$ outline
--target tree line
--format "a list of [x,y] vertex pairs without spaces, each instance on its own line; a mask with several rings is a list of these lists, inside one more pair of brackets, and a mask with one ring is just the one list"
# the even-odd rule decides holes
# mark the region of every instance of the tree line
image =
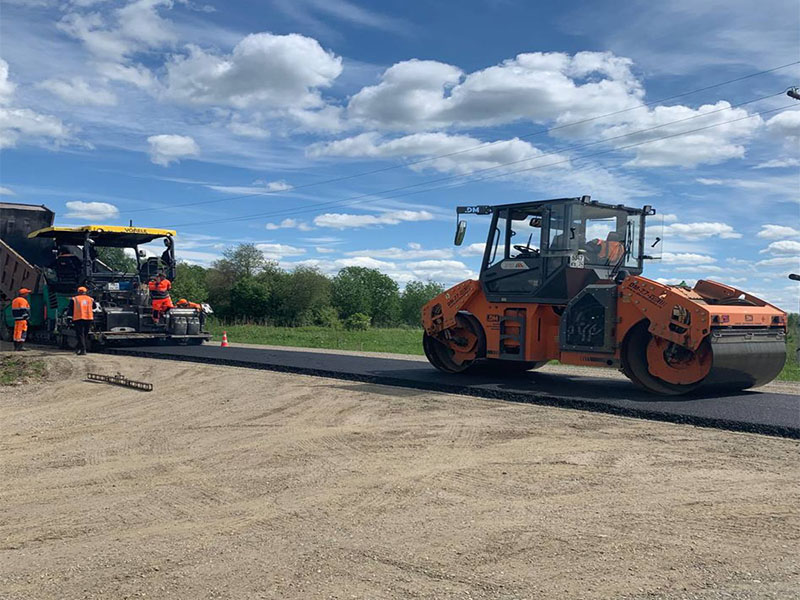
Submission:
[[402,292],[394,280],[377,270],[361,267],[344,267],[332,278],[312,267],[298,267],[290,271],[280,268],[277,263],[267,260],[254,244],[241,244],[223,251],[223,256],[208,268],[179,262],[172,290],[173,301],[182,298],[197,302],[209,302],[217,317],[226,320],[256,321],[278,326],[299,326],[314,325],[360,329],[372,326],[384,327],[401,325],[421,326],[420,310],[425,303],[443,291],[444,287],[436,282],[410,281]]

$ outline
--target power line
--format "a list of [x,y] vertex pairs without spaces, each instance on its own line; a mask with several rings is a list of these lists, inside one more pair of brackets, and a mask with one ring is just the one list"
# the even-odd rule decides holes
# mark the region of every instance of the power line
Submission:
[[[165,210],[193,206],[198,206],[255,197],[280,194],[322,185],[344,181],[433,161],[478,150],[507,142],[507,140],[496,140],[491,142],[485,142],[465,149],[428,157],[358,173],[295,186],[288,190],[268,190],[203,201],[197,201],[163,207],[156,207],[141,209],[133,209],[119,212],[126,214]],[[517,139],[525,139],[551,132],[580,125],[643,108],[671,100],[706,91],[776,71],[800,64],[799,60],[779,66],[684,92],[617,111],[516,136]]]
[[[184,227],[289,215],[317,211],[323,208],[341,205],[347,206],[372,198],[393,198],[413,194],[386,195],[414,188],[449,181],[470,178],[466,183],[485,180],[493,177],[474,178],[475,174],[484,173],[513,165],[540,159],[547,156],[606,143],[619,139],[637,135],[679,123],[707,116],[773,97],[784,93],[780,92],[709,112],[608,138],[574,146],[474,171],[467,174],[458,174],[380,191],[315,204],[304,209],[286,209],[264,213],[174,225],[174,227]],[[715,127],[775,111],[766,111],[748,116],[688,131],[661,137],[630,145],[612,148],[598,153],[575,157],[577,159],[606,154],[649,143]],[[510,174],[543,168],[570,162],[571,157],[556,162],[501,174],[500,177]],[[418,193],[450,187],[446,186],[421,190],[413,193]]]

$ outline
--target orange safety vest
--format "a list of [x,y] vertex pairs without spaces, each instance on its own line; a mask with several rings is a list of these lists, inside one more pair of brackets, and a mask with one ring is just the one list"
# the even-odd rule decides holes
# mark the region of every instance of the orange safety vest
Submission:
[[29,318],[30,312],[30,306],[28,301],[24,297],[20,296],[12,300],[11,309],[12,307],[12,315],[15,321],[26,320]]
[[606,260],[610,263],[616,263],[622,256],[624,252],[623,245],[619,242],[615,241],[599,240],[600,247],[599,258]]
[[93,298],[85,294],[81,294],[72,298],[73,304],[73,320],[93,320]]
[[193,302],[190,301],[182,304],[181,303],[177,304],[178,308],[189,308],[194,309],[200,311],[202,310],[202,306],[200,304]]
[[150,281],[148,285],[152,301],[153,300],[161,300],[169,297],[169,291],[171,288],[171,284],[169,280],[165,279],[160,281]]

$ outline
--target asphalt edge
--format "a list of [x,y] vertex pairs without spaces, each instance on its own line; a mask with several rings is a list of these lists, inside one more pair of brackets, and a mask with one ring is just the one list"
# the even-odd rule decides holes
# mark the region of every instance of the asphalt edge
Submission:
[[800,439],[800,428],[758,424],[689,415],[681,415],[641,409],[626,408],[603,403],[596,400],[591,401],[571,397],[532,393],[526,394],[489,390],[451,384],[432,384],[412,381],[392,377],[340,372],[308,367],[299,367],[231,359],[211,359],[203,357],[158,353],[126,348],[107,348],[102,351],[109,354],[237,367],[314,376],[342,380],[369,383],[497,400],[615,415],[647,420],[690,425],[701,427],[765,435],[790,439]]

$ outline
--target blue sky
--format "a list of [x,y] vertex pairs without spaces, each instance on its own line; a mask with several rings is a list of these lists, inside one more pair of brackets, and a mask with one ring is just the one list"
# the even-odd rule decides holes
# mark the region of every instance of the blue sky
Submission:
[[185,260],[209,265],[227,245],[250,241],[287,268],[306,263],[331,274],[348,264],[377,267],[402,283],[419,278],[453,283],[475,275],[487,222],[475,219],[463,248],[451,247],[455,205],[500,203],[589,194],[604,202],[654,205],[664,217],[663,258],[647,264],[646,275],[667,282],[708,278],[728,282],[795,311],[798,293],[785,276],[800,269],[800,103],[779,94],[800,81],[798,65],[661,102],[656,101],[800,60],[800,15],[795,0],[754,3],[735,0],[535,3],[509,1],[360,3],[349,0],[273,0],[260,3],[212,0],[0,0],[0,192],[4,200],[48,205],[57,212],[58,224],[125,223],[178,228],[178,255]]

